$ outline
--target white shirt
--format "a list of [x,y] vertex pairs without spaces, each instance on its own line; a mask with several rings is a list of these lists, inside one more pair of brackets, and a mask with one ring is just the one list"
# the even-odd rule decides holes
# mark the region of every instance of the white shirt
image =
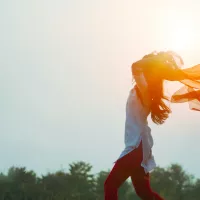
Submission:
[[147,173],[154,169],[156,165],[154,158],[152,154],[153,140],[150,127],[148,125],[147,118],[150,112],[148,107],[142,105],[141,100],[140,100],[135,88],[134,88],[130,90],[126,105],[126,114],[125,129],[125,133],[124,138],[125,148],[120,155],[118,159],[119,159],[129,153],[133,150],[138,147],[141,141],[142,141],[143,154],[143,160],[141,164],[145,171],[145,173]]

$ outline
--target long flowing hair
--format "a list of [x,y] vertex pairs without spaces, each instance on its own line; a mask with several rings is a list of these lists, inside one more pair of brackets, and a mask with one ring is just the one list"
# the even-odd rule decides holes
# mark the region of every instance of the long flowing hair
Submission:
[[164,80],[160,78],[157,78],[153,84],[148,84],[148,88],[151,100],[151,108],[150,106],[151,117],[152,121],[157,124],[163,124],[168,117],[171,112],[171,110],[164,101],[165,100],[169,101],[169,98],[166,96],[164,94],[163,84]]
[[[168,105],[164,102],[166,101],[170,101],[168,97],[164,95],[164,87],[163,82],[164,84],[164,79],[161,77],[154,77],[154,79],[152,79],[151,74],[147,74],[149,73],[148,71],[143,73],[146,79],[148,86],[148,91],[150,96],[151,102],[150,110],[151,116],[152,121],[156,124],[163,124],[168,117],[171,112],[171,110]],[[164,57],[166,58],[166,62],[170,62],[174,64],[174,66],[176,65],[176,61],[174,60],[173,55],[179,57],[175,52],[169,51],[167,52],[160,52],[158,53],[154,52],[144,56],[142,59],[152,57],[159,54]],[[183,62],[182,58],[180,57],[180,61]],[[139,92],[139,91],[137,88],[137,92]],[[139,95],[141,100],[141,95]]]

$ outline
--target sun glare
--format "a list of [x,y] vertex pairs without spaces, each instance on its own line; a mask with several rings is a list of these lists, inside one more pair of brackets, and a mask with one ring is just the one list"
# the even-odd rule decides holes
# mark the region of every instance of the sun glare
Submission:
[[189,19],[185,19],[184,16],[178,16],[178,17],[174,14],[173,16],[173,13],[170,13],[169,17],[167,19],[167,26],[165,27],[166,29],[167,41],[166,39],[167,45],[166,43],[167,48],[172,49],[176,51],[180,51],[188,49],[191,49],[194,44],[194,42],[195,34],[193,25]]
[[169,35],[170,36],[169,39],[169,45],[170,45],[172,49],[177,50],[182,50],[186,49],[191,48],[191,47],[193,44],[193,35],[192,30],[188,27],[189,28],[185,27],[182,27],[178,25],[176,26],[178,27],[174,27],[173,33],[172,31]]

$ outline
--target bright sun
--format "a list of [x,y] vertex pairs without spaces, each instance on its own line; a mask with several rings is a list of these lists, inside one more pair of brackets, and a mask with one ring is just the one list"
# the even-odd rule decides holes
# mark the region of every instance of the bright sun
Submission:
[[174,50],[183,50],[187,48],[190,48],[191,44],[192,46],[193,40],[192,33],[191,29],[186,29],[186,27],[178,27],[178,26],[173,30],[175,31],[171,34],[170,41],[171,44],[170,44]]
[[[195,34],[193,24],[190,23],[192,22],[188,20],[180,17],[179,18],[171,13],[172,14],[168,16],[167,21],[167,26],[165,27],[167,30],[166,35],[167,33],[167,44],[166,44],[169,49],[172,49],[176,51],[180,51],[185,50],[189,48],[190,49],[194,44],[194,38]],[[175,17],[172,17],[173,16]]]

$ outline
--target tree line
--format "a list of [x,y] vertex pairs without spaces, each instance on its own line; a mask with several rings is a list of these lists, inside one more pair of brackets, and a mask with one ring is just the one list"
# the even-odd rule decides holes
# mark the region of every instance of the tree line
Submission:
[[[75,162],[69,165],[68,173],[63,170],[59,170],[54,173],[48,173],[39,177],[38,177],[34,171],[28,170],[24,167],[10,167],[7,174],[0,173],[0,200],[104,200],[104,182],[109,172],[110,171],[101,171],[95,175],[91,173],[92,166],[88,163],[81,161],[78,162]],[[151,174],[151,185],[154,190],[167,200],[200,200],[200,179],[196,178],[192,175],[185,172],[179,164],[172,164],[166,168],[157,167]],[[118,197],[119,195],[119,200],[139,200],[129,179],[119,188]]]

